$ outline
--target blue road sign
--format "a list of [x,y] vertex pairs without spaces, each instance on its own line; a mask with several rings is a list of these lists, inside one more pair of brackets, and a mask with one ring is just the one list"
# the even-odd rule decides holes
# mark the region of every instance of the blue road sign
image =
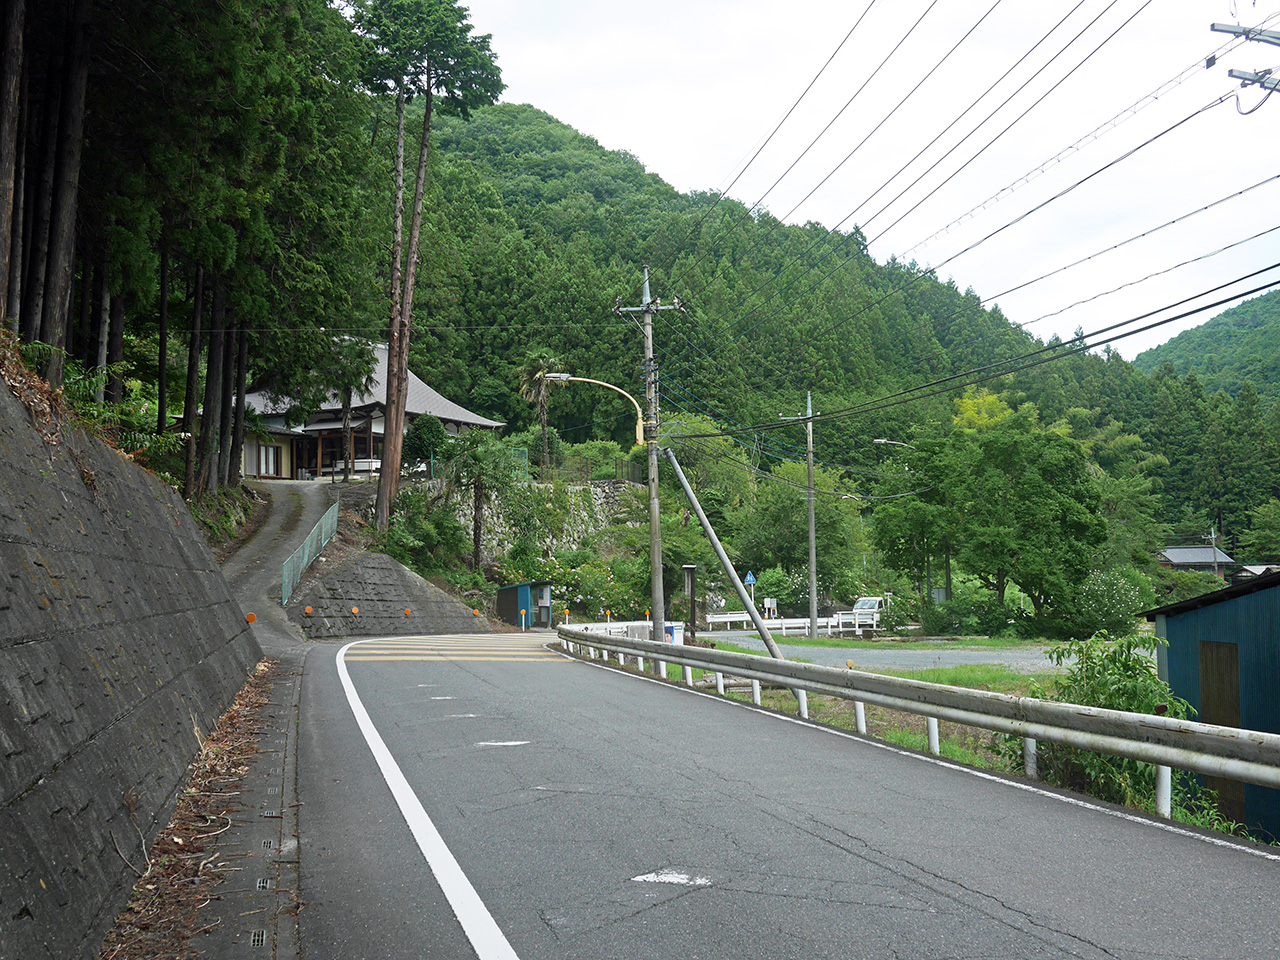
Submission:
[[756,582],[753,572],[749,571],[743,581],[744,585],[754,585]]

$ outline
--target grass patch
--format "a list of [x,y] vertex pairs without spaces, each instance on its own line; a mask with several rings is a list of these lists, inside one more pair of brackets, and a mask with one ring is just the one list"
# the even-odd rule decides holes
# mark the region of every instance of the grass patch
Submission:
[[1028,674],[1019,672],[1001,664],[967,664],[950,667],[934,667],[915,670],[878,670],[870,672],[903,678],[972,689],[978,689],[1018,696],[1030,696],[1037,684],[1043,687],[1058,675],[1050,672]]
[[[977,767],[984,767],[988,766],[985,754],[960,742],[940,736],[939,743],[940,755],[947,759]],[[903,729],[891,729],[884,732],[881,739],[894,744],[921,752],[928,752],[928,741],[927,732],[919,732]]]
[[[1030,640],[1014,637],[968,637],[951,640],[919,640],[897,637],[887,637],[872,640],[821,636],[815,638],[790,635],[786,636],[774,635],[775,642],[781,647],[796,646],[848,649],[881,649],[897,645],[908,646],[912,649],[937,650],[970,649],[1014,649],[1033,648],[1045,645],[1050,641],[1037,639]],[[718,649],[734,649],[729,641],[722,642],[718,637],[725,635],[711,632],[699,633],[699,639],[714,641]],[[743,652],[759,653],[758,649]]]

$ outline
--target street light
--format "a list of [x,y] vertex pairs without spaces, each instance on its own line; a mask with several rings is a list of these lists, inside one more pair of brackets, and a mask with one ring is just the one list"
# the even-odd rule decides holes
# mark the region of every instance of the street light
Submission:
[[911,444],[899,441],[882,438],[877,438],[872,440],[873,443],[878,444],[886,444],[907,447],[913,449],[917,449]]
[[615,385],[595,379],[572,376],[566,373],[544,373],[544,379],[549,381],[562,382],[570,381],[591,383],[608,388],[627,398],[635,408],[637,414],[636,431],[636,445],[644,445],[644,439],[643,427],[644,417],[643,412],[637,400],[628,393]]

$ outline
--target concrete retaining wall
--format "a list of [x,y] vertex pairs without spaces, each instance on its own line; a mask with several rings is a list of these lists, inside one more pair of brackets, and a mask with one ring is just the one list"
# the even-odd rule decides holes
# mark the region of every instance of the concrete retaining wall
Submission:
[[289,617],[300,626],[308,639],[332,639],[341,637],[427,635],[490,632],[491,628],[486,618],[474,614],[472,609],[384,554],[359,553],[327,569],[316,570],[314,566],[287,609]]
[[158,480],[69,424],[37,423],[0,380],[0,959],[96,957],[102,935],[124,904],[136,876],[123,857],[143,866],[141,831],[149,842],[171,814],[179,785],[203,735],[212,728],[262,653],[181,498]]

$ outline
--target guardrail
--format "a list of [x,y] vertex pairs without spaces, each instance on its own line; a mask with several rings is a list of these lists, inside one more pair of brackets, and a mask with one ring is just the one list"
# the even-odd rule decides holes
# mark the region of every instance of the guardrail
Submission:
[[557,635],[567,650],[586,649],[590,656],[616,654],[621,664],[626,657],[637,658],[643,671],[645,660],[682,664],[686,684],[692,684],[692,668],[715,672],[718,692],[723,693],[725,675],[752,681],[754,702],[760,704],[759,683],[776,683],[798,691],[802,717],[807,717],[804,690],[854,701],[857,732],[866,735],[865,702],[926,717],[931,754],[939,754],[937,723],[940,719],[1024,738],[1024,769],[1029,777],[1036,777],[1036,742],[1041,740],[1151,763],[1157,767],[1157,811],[1166,818],[1171,814],[1171,767],[1280,789],[1280,735],[1179,719],[1013,696],[818,665],[703,648],[681,646],[586,633],[561,626]]
[[320,553],[336,532],[339,504],[335,502],[319,520],[299,547],[282,565],[282,606],[286,604],[307,569]]
[[[870,632],[878,627],[878,614],[860,613],[856,611],[839,611],[829,617],[817,617],[818,633],[825,631],[829,635],[851,630],[861,635],[864,630]],[[791,618],[768,618],[763,621],[768,630],[777,630],[783,635],[794,633],[809,636],[819,635],[810,631],[809,617]],[[729,624],[741,623],[743,629],[748,629],[751,623],[751,614],[745,611],[733,611],[706,615],[708,629],[713,631],[717,624],[724,624],[727,630]]]

